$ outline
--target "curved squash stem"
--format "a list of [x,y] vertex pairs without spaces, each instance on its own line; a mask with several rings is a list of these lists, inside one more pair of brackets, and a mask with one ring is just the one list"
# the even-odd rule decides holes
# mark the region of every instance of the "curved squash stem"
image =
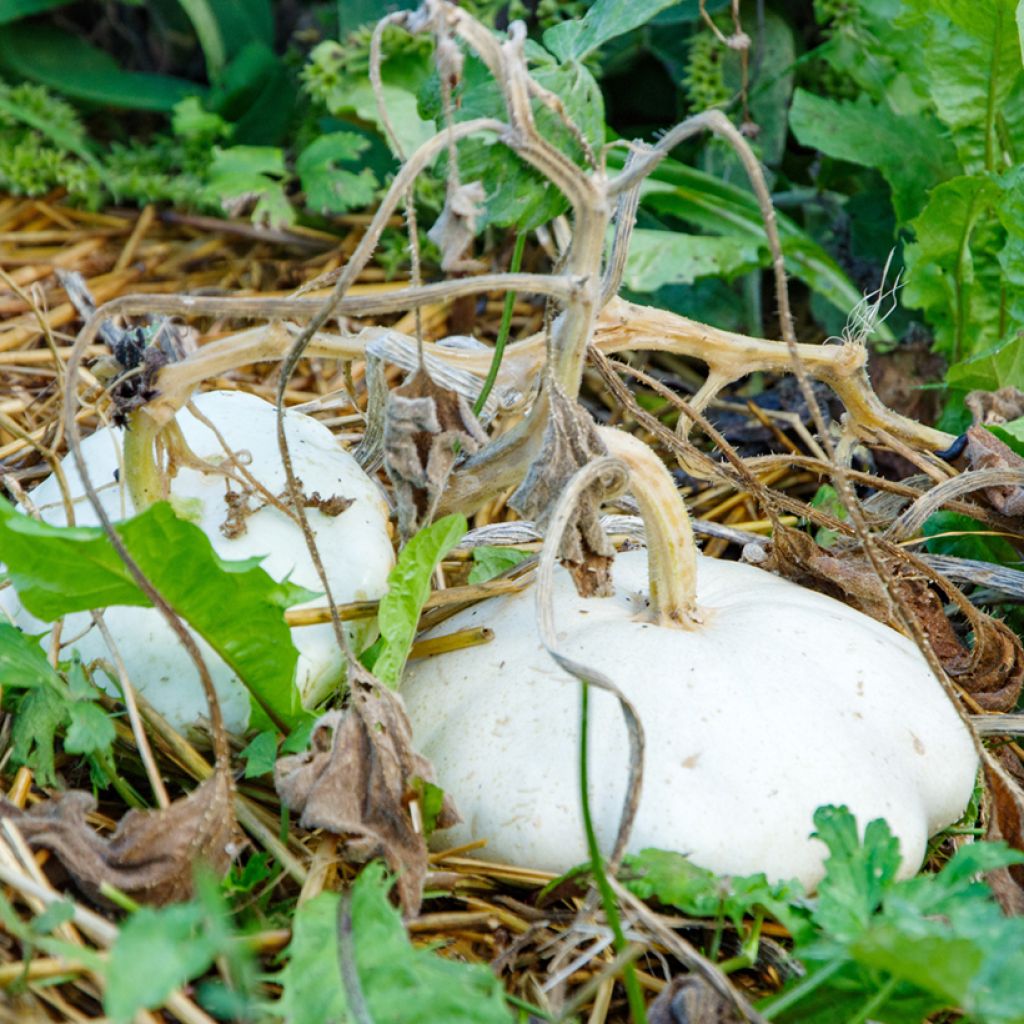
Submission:
[[125,483],[136,514],[140,514],[154,503],[167,497],[167,486],[157,461],[156,444],[161,427],[142,409],[131,412],[128,418],[127,428],[124,432],[123,448]]
[[701,622],[696,599],[696,544],[688,513],[668,469],[654,451],[639,439],[615,428],[601,427],[598,431],[610,454],[624,463],[630,471],[631,489],[639,506],[647,539],[651,616],[661,626],[692,627]]

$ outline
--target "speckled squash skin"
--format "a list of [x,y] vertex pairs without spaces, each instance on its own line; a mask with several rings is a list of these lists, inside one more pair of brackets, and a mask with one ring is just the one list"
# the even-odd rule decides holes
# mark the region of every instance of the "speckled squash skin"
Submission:
[[[559,569],[554,598],[561,651],[611,677],[636,706],[646,734],[644,787],[629,850],[653,847],[684,852],[700,865],[725,875],[764,872],[773,880],[797,878],[811,890],[823,876],[824,846],[811,838],[813,812],[820,804],[847,804],[862,826],[874,818],[884,817],[901,842],[904,875],[914,874],[923,859],[929,835],[960,818],[972,792],[978,764],[970,736],[919,652],[908,639],[841,603],[750,566],[698,556],[698,600],[705,622],[695,630],[668,629],[645,622],[646,552],[620,554],[614,565],[616,596],[601,600],[578,598],[567,573]],[[446,621],[443,632],[484,624],[495,632],[494,642],[411,664],[402,688],[418,748],[435,766],[438,783],[455,798],[465,821],[437,838],[445,846],[486,838],[486,858],[560,873],[587,859],[578,792],[580,685],[545,653],[535,625],[534,594],[529,592],[487,601]],[[606,692],[590,690],[591,803],[600,844],[607,852],[613,843],[624,797],[628,760],[627,736],[618,702]]]
[[[336,599],[341,602],[378,598],[385,592],[394,557],[387,530],[388,510],[379,489],[322,424],[304,414],[287,412],[286,421],[294,468],[307,494],[316,491],[324,498],[340,495],[352,500],[352,505],[335,517],[310,508],[307,513]],[[281,511],[268,505],[247,517],[245,533],[230,539],[221,530],[228,512],[224,475],[181,467],[171,483],[172,501],[178,511],[204,529],[219,557],[234,560],[263,556],[262,567],[277,580],[286,578],[319,593],[321,587],[299,526]],[[105,617],[135,686],[176,728],[187,728],[207,716],[207,707],[194,665],[158,611],[150,608],[111,607]],[[247,470],[274,496],[285,493],[286,479],[278,448],[274,405],[243,392],[218,391],[199,394],[193,400],[202,415],[216,425],[231,451],[252,455]],[[316,703],[341,681],[344,664],[329,624],[294,629],[291,634],[300,654],[296,678],[305,704]],[[84,440],[82,449],[106,510],[115,521],[134,514],[126,486],[118,482],[122,431],[104,428]],[[250,697],[241,682],[202,639],[198,639],[222,702],[227,729],[238,734],[245,730],[250,718]],[[63,637],[86,661],[109,655],[87,612],[66,616]],[[185,409],[176,417],[188,445],[199,458],[214,462],[224,459],[224,449],[212,431]],[[66,520],[56,479],[51,476],[29,496],[48,522],[64,526]],[[98,521],[86,497],[72,457],[62,463],[75,501],[76,525],[95,525]],[[47,629],[21,607],[12,589],[0,593],[0,601],[15,623],[35,633]],[[349,631],[359,649],[370,639],[365,624]]]

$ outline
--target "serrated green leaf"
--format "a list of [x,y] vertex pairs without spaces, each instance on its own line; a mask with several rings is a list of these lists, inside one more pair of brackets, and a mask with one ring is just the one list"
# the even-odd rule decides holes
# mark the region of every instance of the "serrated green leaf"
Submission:
[[[352,946],[361,988],[372,1019],[379,1024],[437,1024],[512,1024],[513,1015],[506,1009],[500,984],[486,967],[447,960],[431,951],[411,947],[398,911],[388,901],[389,884],[382,866],[377,861],[365,867],[352,889]],[[290,1024],[322,1024],[326,1021],[348,1024],[351,1020],[340,973],[337,928],[339,894],[326,892],[299,906],[295,916],[291,943],[286,952],[289,962],[279,977],[283,990],[278,1010]]]
[[359,156],[370,146],[369,139],[351,132],[336,132],[322,136],[303,150],[296,162],[296,170],[306,195],[306,205],[313,211],[324,214],[337,214],[369,205],[373,200],[379,184],[373,172],[368,167],[358,168]]
[[60,678],[49,662],[37,639],[30,637],[12,625],[0,621],[0,678],[4,687],[29,689],[41,686],[60,686]]
[[388,591],[379,602],[378,619],[383,645],[372,669],[379,680],[394,689],[398,686],[416,631],[422,607],[430,593],[432,574],[441,560],[458,542],[467,531],[468,525],[464,515],[449,515],[422,529],[406,543],[388,577]]
[[633,0],[629,3],[624,3],[620,0],[598,0],[587,11],[583,18],[566,20],[548,29],[543,36],[544,45],[562,61],[581,60],[608,41],[645,24],[663,10],[675,5],[679,0]]
[[500,575],[508,569],[531,557],[529,553],[513,548],[482,545],[472,549],[473,566],[468,577],[468,583],[473,584],[483,583]]
[[[116,527],[131,555],[169,603],[208,642],[242,680],[259,703],[285,723],[293,724],[303,717],[294,680],[298,655],[283,615],[284,610],[315,595],[288,582],[277,582],[259,567],[259,559],[229,561],[219,558],[205,534],[195,525],[176,517],[169,503],[160,502]],[[0,500],[0,548],[23,605],[35,616],[50,621],[71,612],[116,605],[148,606],[149,602],[136,586],[100,528],[57,527],[37,522]]]
[[276,732],[268,730],[257,734],[252,740],[241,752],[240,756],[245,762],[244,777],[248,779],[263,776],[273,771],[277,756],[277,736]]
[[56,733],[64,724],[67,718],[67,703],[58,691],[52,685],[41,685],[28,691],[18,704],[13,723],[11,757],[15,765],[24,765],[32,769],[37,785],[54,787],[57,783],[54,758],[54,745]]
[[[818,149],[827,156],[880,170],[893,190],[893,204],[900,219],[906,221],[919,214],[925,205],[928,191],[934,184],[958,175],[960,168],[954,148],[937,120],[928,112],[898,116],[886,102],[874,102],[862,93],[853,101],[842,102],[814,95],[802,89],[796,89],[790,113],[790,125],[800,144]],[[913,161],[906,158],[907,152],[915,153]]]
[[225,149],[215,147],[209,170],[208,191],[217,198],[224,209],[230,212],[239,207],[252,205],[252,220],[274,227],[294,222],[295,214],[285,195],[283,180],[286,174],[283,151],[275,147],[257,146],[233,146]]
[[36,21],[9,25],[0,34],[0,65],[15,77],[38,82],[75,99],[117,108],[170,112],[177,103],[189,95],[201,95],[206,91],[196,84],[166,75],[122,70],[113,57],[77,36],[46,23]]
[[815,837],[825,843],[829,850],[825,877],[818,888],[818,907],[814,915],[814,922],[832,937],[842,940],[854,938],[861,932],[880,905],[887,890],[893,883],[900,864],[899,842],[881,818],[867,824],[862,844],[855,819],[846,807],[827,807],[818,808],[814,815]]
[[704,276],[730,278],[757,268],[768,263],[767,251],[752,238],[691,235],[673,231],[635,229],[632,235],[623,280],[625,286],[635,292],[652,292],[667,284],[689,284]]
[[69,722],[64,740],[64,748],[67,753],[86,755],[97,754],[110,750],[116,736],[114,725],[110,714],[99,705],[89,701],[71,701],[68,706]]

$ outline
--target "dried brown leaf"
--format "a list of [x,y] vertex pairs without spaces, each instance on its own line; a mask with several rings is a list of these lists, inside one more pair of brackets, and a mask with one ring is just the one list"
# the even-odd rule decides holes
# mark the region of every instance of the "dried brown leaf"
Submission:
[[[350,838],[346,849],[359,862],[381,855],[398,877],[397,886],[403,908],[410,917],[418,913],[427,869],[427,849],[423,835],[415,829],[409,806],[415,796],[414,779],[434,780],[431,765],[412,749],[411,728],[400,698],[365,673],[353,680],[349,709],[329,712],[316,723],[308,753],[280,758],[275,768],[275,787],[284,804],[301,815],[299,824],[306,829],[323,829]],[[437,823],[440,828],[449,827],[460,820],[447,795]]]
[[464,396],[439,385],[422,366],[405,384],[393,390],[388,397],[384,422],[384,466],[395,488],[400,532],[407,539],[423,524],[429,522],[460,454],[473,454],[488,440]]
[[486,198],[486,192],[482,183],[478,181],[460,185],[449,190],[443,210],[428,234],[428,238],[439,247],[442,257],[442,268],[446,271],[466,271],[479,269],[482,265],[478,261],[464,259],[464,254],[477,233],[477,226]]
[[[945,613],[942,595],[907,563],[890,557],[886,562],[893,586],[917,617],[934,650],[949,675],[986,711],[1008,711],[1015,707],[1024,683],[1024,650],[1019,639],[1004,623],[968,606],[967,612],[976,639],[969,649],[961,641]],[[898,630],[902,627],[886,586],[864,555],[848,549],[823,550],[805,533],[777,525],[764,566],[800,584],[833,597]]]
[[229,773],[219,770],[187,796],[158,811],[128,811],[109,840],[100,836],[85,819],[97,807],[93,794],[75,789],[34,805],[26,811],[0,798],[0,817],[11,820],[33,848],[51,850],[86,895],[101,902],[100,888],[105,882],[141,902],[160,905],[187,899],[192,894],[194,866],[202,862],[219,875],[225,874],[241,842],[233,811],[233,784]]
[[[988,752],[983,765],[987,787],[988,826],[985,837],[989,841],[1004,840],[1015,849],[1024,851],[1024,770],[1017,756],[1011,749],[1005,748]],[[1014,915],[1024,914],[1024,865],[1013,865],[987,873],[986,879],[1006,913]]]
[[993,392],[987,391],[972,391],[966,396],[965,405],[972,414],[974,425],[991,423],[999,424],[1014,420],[1024,416],[1024,393],[1014,387],[1004,387]]
[[[1024,459],[991,432],[983,427],[975,425],[967,430],[967,457],[971,470],[995,469],[1024,471]],[[1024,516],[1024,486],[1011,484],[985,488],[983,494],[996,510],[1007,516]]]
[[[590,415],[549,381],[551,409],[539,454],[534,460],[523,482],[510,498],[508,504],[525,519],[534,519],[541,530],[545,527],[559,496],[577,471],[595,458],[607,454],[607,450]],[[600,505],[608,496],[608,484],[601,479],[578,503],[575,519],[565,531],[559,553],[561,562],[571,573],[581,596],[607,596],[612,592],[611,569],[615,550],[600,524]]]
[[673,978],[648,1008],[648,1024],[738,1024],[742,1019],[733,1003],[720,993],[705,979],[695,975],[684,975]]

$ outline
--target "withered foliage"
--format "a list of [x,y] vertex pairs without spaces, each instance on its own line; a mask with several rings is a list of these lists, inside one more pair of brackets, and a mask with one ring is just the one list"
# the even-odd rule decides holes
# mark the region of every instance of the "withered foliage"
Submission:
[[93,794],[79,790],[68,791],[24,810],[0,797],[0,816],[13,821],[32,848],[52,851],[82,891],[90,898],[102,903],[101,887],[105,882],[140,902],[160,905],[187,899],[192,895],[194,868],[203,863],[219,876],[225,874],[241,843],[233,811],[233,782],[228,771],[218,770],[189,794],[160,811],[128,811],[110,838],[101,837],[85,820],[97,807]]
[[[986,798],[987,821],[986,840],[1004,840],[1015,849],[1024,851],[1024,769],[1018,756],[1012,749],[1004,747],[991,750],[984,763],[984,772],[987,785]],[[986,879],[1006,913],[1016,915],[1024,914],[1024,865],[1017,864],[987,873]]]
[[475,453],[488,439],[465,398],[437,383],[422,365],[405,384],[392,390],[388,396],[384,421],[384,466],[394,486],[400,532],[406,540],[422,525],[429,523],[457,459],[462,455]]
[[1003,423],[1017,419],[1024,416],[1024,393],[1014,387],[1004,387],[992,392],[984,391],[971,391],[965,399],[965,405],[972,415],[974,424]]
[[[916,572],[908,560],[886,559],[891,584],[918,619],[935,652],[950,677],[986,711],[1008,711],[1014,708],[1024,683],[1024,650],[1018,637],[1005,624],[964,602],[962,606],[974,633],[973,647],[965,646],[945,613],[943,597],[925,576]],[[859,551],[842,549],[824,550],[808,534],[777,524],[763,566],[809,588],[825,593],[900,631],[902,627],[885,582],[881,580],[866,556]]]
[[[415,780],[434,781],[431,765],[413,750],[411,727],[399,696],[383,687],[367,673],[352,669],[350,704],[345,711],[329,711],[316,723],[308,752],[279,759],[275,768],[275,786],[284,804],[301,815],[299,824],[305,829],[323,829],[348,838],[347,850],[352,859],[361,862],[381,855],[398,877],[397,888],[404,911],[410,916],[418,914],[427,867],[427,850],[423,834],[415,829],[409,805],[416,795]],[[437,828],[448,828],[459,820],[453,804],[446,797],[437,821]]]
[[[582,406],[568,398],[552,381],[544,385],[549,388],[551,411],[546,425],[541,448],[522,483],[509,499],[508,504],[524,518],[535,520],[539,529],[544,530],[559,496],[575,473],[594,458],[608,454],[592,418]],[[614,557],[614,548],[600,524],[600,505],[609,496],[600,480],[578,503],[575,519],[565,531],[560,550],[560,561],[572,575],[580,596],[608,596],[612,591],[611,567]]]
[[[1024,475],[1024,460],[1005,443],[984,427],[975,425],[967,430],[967,457],[971,470],[998,469],[1019,471]],[[981,492],[996,510],[1006,516],[1024,516],[1024,486],[1017,484],[987,487]]]

